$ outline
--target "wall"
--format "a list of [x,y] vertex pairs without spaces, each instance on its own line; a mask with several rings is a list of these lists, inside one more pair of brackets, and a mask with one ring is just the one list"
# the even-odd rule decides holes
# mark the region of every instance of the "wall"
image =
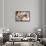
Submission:
[[[0,0],[0,30],[3,26],[3,0]],[[1,29],[0,32],[1,33],[2,33]]]
[[46,37],[46,0],[43,0],[42,5],[42,16],[43,20],[42,18],[43,22],[42,20],[43,30],[43,37]]
[[3,2],[4,1],[0,0],[0,27],[4,26],[3,25]]
[[[41,10],[42,6],[41,2],[42,3],[41,1],[43,0],[4,0],[4,25],[6,28],[10,28],[12,30],[10,31],[19,32],[33,32],[35,28],[43,26],[42,25],[42,8]],[[29,10],[30,12],[30,22],[16,22],[15,19],[15,11],[18,10]]]

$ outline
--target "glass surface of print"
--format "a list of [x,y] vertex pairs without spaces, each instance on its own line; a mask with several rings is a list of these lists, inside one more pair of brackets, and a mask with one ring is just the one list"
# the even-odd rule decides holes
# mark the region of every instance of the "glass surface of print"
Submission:
[[30,11],[16,11],[16,16],[15,20],[18,21],[26,22],[30,21]]

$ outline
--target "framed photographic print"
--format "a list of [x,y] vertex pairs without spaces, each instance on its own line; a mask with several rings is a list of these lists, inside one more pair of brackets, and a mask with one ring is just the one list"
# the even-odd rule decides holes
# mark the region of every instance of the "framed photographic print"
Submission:
[[16,14],[15,18],[16,16],[15,20],[18,21],[25,22],[29,22],[30,20],[30,11],[16,11],[15,14]]

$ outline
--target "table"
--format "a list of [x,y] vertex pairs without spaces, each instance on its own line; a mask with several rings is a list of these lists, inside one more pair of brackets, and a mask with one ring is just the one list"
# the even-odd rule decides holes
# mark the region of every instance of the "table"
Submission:
[[9,42],[13,42],[13,46],[14,44],[14,42],[31,42],[30,39],[33,40],[34,43],[35,38],[31,37],[25,37],[27,38],[19,37],[12,37],[10,41],[9,39]]
[[[23,42],[15,42],[15,40],[13,44],[10,45],[13,46],[38,46],[40,44],[37,42],[25,42],[27,41]],[[14,41],[10,41],[8,42],[12,42]]]

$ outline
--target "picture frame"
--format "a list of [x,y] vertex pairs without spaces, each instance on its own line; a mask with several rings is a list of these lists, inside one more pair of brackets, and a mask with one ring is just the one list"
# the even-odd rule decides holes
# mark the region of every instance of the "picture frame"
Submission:
[[15,14],[15,20],[18,22],[29,22],[30,20],[30,11],[16,11]]

